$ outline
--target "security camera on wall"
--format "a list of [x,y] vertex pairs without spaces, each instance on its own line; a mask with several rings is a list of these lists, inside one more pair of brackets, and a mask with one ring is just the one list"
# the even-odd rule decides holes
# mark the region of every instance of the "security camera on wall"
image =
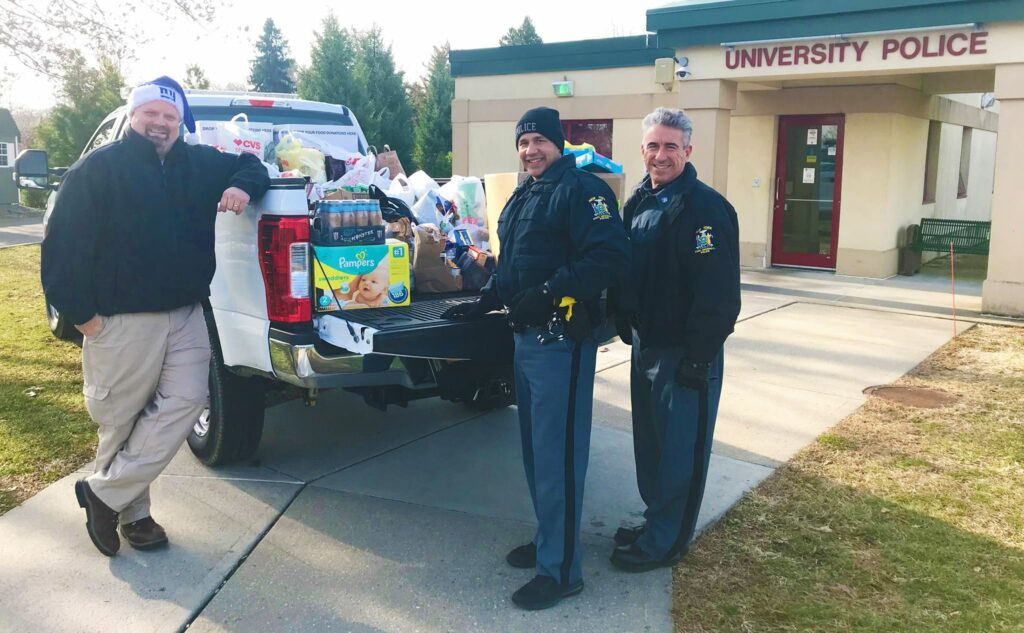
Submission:
[[676,68],[675,73],[676,78],[680,80],[687,78],[692,74],[688,66],[688,57],[675,57],[673,58],[678,65]]

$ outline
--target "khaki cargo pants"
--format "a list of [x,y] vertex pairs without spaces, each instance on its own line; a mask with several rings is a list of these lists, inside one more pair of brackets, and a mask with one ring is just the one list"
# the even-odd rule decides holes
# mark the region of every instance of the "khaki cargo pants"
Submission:
[[85,337],[83,344],[83,367],[85,403],[91,417],[98,425],[98,446],[94,473],[87,478],[90,488],[107,505],[120,513],[120,523],[125,524],[150,516],[149,487],[178,451],[208,401],[209,341],[202,307],[197,304],[166,312],[122,314],[106,317],[102,329],[95,337]]

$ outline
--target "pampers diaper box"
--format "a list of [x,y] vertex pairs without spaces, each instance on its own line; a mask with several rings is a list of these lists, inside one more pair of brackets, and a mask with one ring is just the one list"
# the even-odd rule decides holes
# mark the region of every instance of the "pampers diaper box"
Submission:
[[410,275],[409,248],[407,243],[392,239],[383,244],[355,246],[313,246],[315,258],[313,262],[315,294],[314,299],[316,310],[322,312],[342,310],[407,306],[410,302]]

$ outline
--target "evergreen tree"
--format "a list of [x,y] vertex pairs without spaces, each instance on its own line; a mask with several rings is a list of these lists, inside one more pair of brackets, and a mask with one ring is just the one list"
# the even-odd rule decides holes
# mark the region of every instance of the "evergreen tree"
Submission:
[[298,83],[298,93],[301,98],[349,106],[361,120],[362,95],[356,84],[353,74],[353,70],[356,47],[353,34],[347,30],[340,27],[332,12],[323,20],[322,31],[315,35],[315,41],[312,49],[310,66],[300,73]]
[[125,102],[120,94],[124,81],[121,71],[114,61],[108,58],[101,58],[96,68],[90,67],[80,53],[75,52],[70,54],[58,94],[58,103],[36,130],[36,143],[48,152],[50,165],[67,166],[75,162],[101,121],[111,112]]
[[454,82],[451,76],[449,61],[450,44],[446,43],[442,46],[436,46],[427,67],[423,98],[417,114],[414,138],[413,159],[418,166],[433,177],[447,177],[451,175],[452,141],[451,106],[454,95]]
[[191,64],[186,67],[186,73],[182,84],[183,88],[207,90],[210,88],[210,83],[201,67],[197,64]]
[[385,44],[379,26],[358,35],[354,77],[361,93],[360,108],[355,110],[357,117],[369,143],[382,151],[384,144],[388,144],[398,155],[407,169],[412,169],[413,132],[412,128],[413,110],[407,95],[403,78],[404,73],[396,71],[391,46]]
[[276,26],[271,18],[267,18],[264,24],[263,31],[255,46],[257,56],[252,60],[249,81],[255,91],[290,93],[295,92],[295,62],[290,56],[289,47],[282,33]]
[[535,44],[541,44],[543,41],[536,31],[531,18],[527,15],[520,27],[510,27],[506,34],[499,40],[499,45],[503,47],[507,46],[511,46]]

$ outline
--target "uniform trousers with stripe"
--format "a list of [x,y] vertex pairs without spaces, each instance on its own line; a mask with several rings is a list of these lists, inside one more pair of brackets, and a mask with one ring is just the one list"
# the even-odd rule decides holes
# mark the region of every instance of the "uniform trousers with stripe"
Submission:
[[119,513],[121,525],[150,516],[150,486],[179,450],[207,403],[210,350],[208,334],[202,306],[195,304],[165,312],[120,314],[103,318],[102,330],[95,337],[85,337],[83,343],[83,370],[86,407],[98,427],[98,443],[94,474],[86,478],[92,491],[108,506]]
[[634,329],[631,365],[631,391],[633,435],[638,488],[646,507],[646,528],[636,544],[647,554],[658,559],[673,555],[685,549],[694,535],[707,477],[723,376],[723,351],[711,362],[707,389],[700,391],[680,386],[675,380],[675,371],[684,354],[682,347],[641,347],[639,333]]
[[597,343],[592,337],[579,344],[569,339],[542,344],[537,338],[540,329],[528,327],[524,332],[515,334],[515,377],[525,473],[538,524],[534,539],[537,552],[536,574],[551,577],[565,586],[582,579],[580,531],[584,486],[589,456]]

